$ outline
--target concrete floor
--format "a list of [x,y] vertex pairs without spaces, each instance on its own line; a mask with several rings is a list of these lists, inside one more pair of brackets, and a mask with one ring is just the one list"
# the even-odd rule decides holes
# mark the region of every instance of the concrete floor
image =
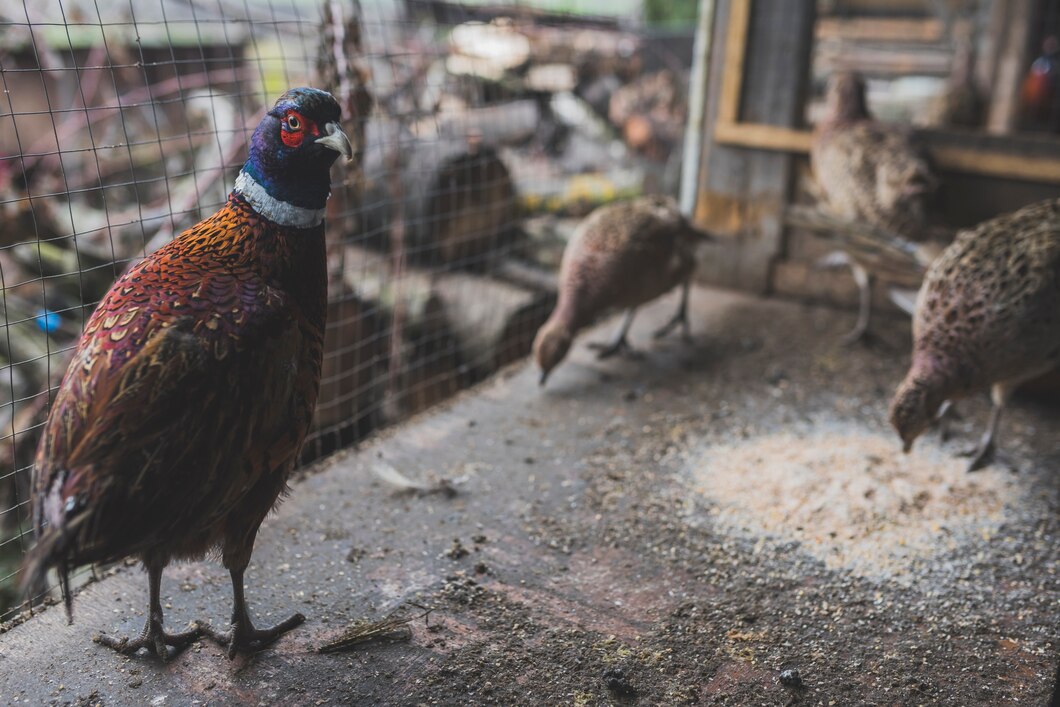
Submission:
[[[213,643],[198,643],[164,665],[144,654],[126,659],[92,642],[93,634],[138,632],[143,622],[147,578],[131,566],[85,588],[76,599],[73,626],[53,607],[0,635],[0,703],[149,704],[678,704],[1045,704],[1052,686],[1060,640],[1060,416],[1055,409],[1019,399],[1003,423],[1003,442],[1018,461],[969,476],[953,453],[978,435],[988,409],[985,397],[960,405],[964,417],[947,443],[929,433],[907,457],[885,422],[886,402],[908,363],[908,322],[878,319],[874,346],[843,348],[836,339],[852,322],[851,314],[702,289],[693,292],[694,346],[672,340],[649,343],[649,332],[668,317],[676,301],[671,295],[642,312],[632,333],[644,359],[596,362],[583,344],[610,332],[588,332],[542,391],[534,371],[522,366],[307,473],[262,530],[248,577],[251,610],[262,624],[301,610],[309,620],[270,649],[230,663]],[[217,562],[200,562],[169,568],[162,589],[168,627],[178,628],[195,618],[223,622],[231,605],[227,577]],[[406,601],[433,609],[390,639],[327,655],[316,651],[355,621],[417,610]],[[415,480],[437,476],[460,480],[457,496],[402,494],[372,472],[384,464]],[[797,670],[802,684],[780,684],[785,670]]]

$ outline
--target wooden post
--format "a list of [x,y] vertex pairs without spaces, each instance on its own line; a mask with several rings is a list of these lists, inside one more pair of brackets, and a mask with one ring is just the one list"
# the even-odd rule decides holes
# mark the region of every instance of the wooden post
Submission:
[[[792,128],[801,126],[809,71],[815,13],[814,0],[718,0],[710,68],[699,185],[694,216],[697,225],[730,238],[723,246],[712,250],[712,257],[702,262],[696,276],[703,281],[758,292],[769,291],[771,263],[782,251],[783,215],[792,182],[792,155],[717,144],[714,138],[716,127],[742,121]],[[746,25],[746,32],[729,32],[731,23],[738,29]]]
[[991,84],[991,99],[987,122],[987,132],[998,134],[1010,134],[1016,126],[1019,109],[1020,89],[1023,76],[1028,67],[1029,51],[1028,43],[1035,2],[1031,0],[1010,0],[996,4],[991,19],[991,34],[997,44],[991,55],[994,80]]

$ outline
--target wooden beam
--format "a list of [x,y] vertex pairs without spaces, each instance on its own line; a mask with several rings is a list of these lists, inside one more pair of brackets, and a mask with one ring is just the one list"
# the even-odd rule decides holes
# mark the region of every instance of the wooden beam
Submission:
[[987,131],[996,134],[1010,134],[1018,120],[1020,90],[1023,74],[1031,55],[1028,47],[1031,23],[1037,3],[1032,0],[1010,0],[1002,4],[1005,9],[1002,19],[1005,26],[1005,32],[997,37],[998,47],[995,57],[997,64],[994,82],[990,86],[991,101],[987,121]]
[[747,43],[751,0],[731,0],[728,29],[726,37],[721,91],[719,99],[717,120],[719,124],[737,123],[739,119],[739,107],[743,83],[744,61]]
[[1053,158],[1038,158],[995,151],[991,151],[968,148],[939,146],[928,148],[933,161],[943,170],[994,177],[1056,184],[1060,183],[1060,160]]
[[[928,145],[927,149],[934,164],[941,170],[992,177],[1050,183],[1060,183],[1060,158],[1040,158],[994,150],[964,147]],[[810,131],[763,124],[740,123],[732,124],[720,124],[715,125],[714,138],[716,142],[730,146],[805,154],[809,152],[812,135]]]
[[731,146],[799,153],[809,153],[812,135],[811,131],[766,124],[744,123],[719,123],[715,126],[714,137],[716,142]]
[[887,41],[932,43],[942,41],[944,32],[944,25],[940,20],[933,18],[845,18],[832,17],[820,19],[817,24],[816,35],[818,39],[838,39],[852,41]]

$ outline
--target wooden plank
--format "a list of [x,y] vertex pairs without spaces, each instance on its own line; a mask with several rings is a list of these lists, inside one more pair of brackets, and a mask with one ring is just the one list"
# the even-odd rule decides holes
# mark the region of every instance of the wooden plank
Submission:
[[932,47],[926,47],[915,50],[896,51],[890,48],[881,48],[869,46],[844,47],[842,51],[820,51],[816,69],[825,75],[841,71],[855,71],[868,76],[904,76],[912,74],[945,77],[950,75],[952,63],[952,53],[944,49]]
[[1001,178],[1050,183],[1060,183],[1060,160],[1047,158],[1038,158],[1022,155],[955,147],[929,146],[929,152],[933,161],[944,171],[953,171]]
[[812,135],[810,131],[766,124],[754,123],[745,123],[727,124],[719,123],[714,132],[714,139],[720,143],[734,146],[799,153],[809,153]]
[[1029,53],[1028,48],[1031,19],[1034,15],[1035,0],[1011,0],[1004,4],[1006,11],[1002,19],[1006,30],[997,36],[999,48],[995,56],[996,66],[995,80],[991,85],[990,95],[991,99],[987,122],[987,131],[997,134],[1012,133],[1018,117],[1019,95],[1023,73],[1028,65]]
[[832,0],[828,4],[833,12],[839,13],[858,14],[874,13],[892,16],[897,15],[921,14],[926,12],[928,4],[925,0]]
[[750,0],[732,0],[730,7],[728,26],[725,40],[724,67],[718,112],[718,123],[728,124],[737,122],[743,78],[744,61],[750,15]]
[[[991,149],[929,144],[927,148],[932,160],[940,170],[1000,178],[1050,183],[1060,183],[1060,159],[1047,157],[1036,157]],[[738,147],[805,154],[810,151],[811,131],[766,124],[745,123],[729,124],[718,123],[714,131],[714,140],[722,144]],[[924,138],[931,142],[931,134],[924,134]]]
[[[810,0],[787,2],[779,0],[728,0],[717,4],[714,53],[704,132],[712,137],[717,126],[736,124],[737,117],[753,124],[775,119],[791,129],[800,124],[813,30],[814,3]],[[709,139],[703,155],[694,219],[702,226],[729,238],[726,244],[702,260],[697,276],[702,280],[760,292],[769,291],[771,263],[782,250],[783,212],[791,184],[792,156],[775,151],[746,151]]]
[[941,41],[944,37],[944,24],[936,18],[850,18],[828,17],[817,20],[816,35],[819,39],[835,39],[851,41],[914,42],[928,43]]

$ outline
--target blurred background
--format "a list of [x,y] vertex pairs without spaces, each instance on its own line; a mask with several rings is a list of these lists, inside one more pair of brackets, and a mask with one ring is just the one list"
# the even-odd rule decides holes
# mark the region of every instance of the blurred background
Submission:
[[328,213],[330,302],[324,376],[315,427],[303,454],[305,464],[438,402],[524,355],[554,301],[554,270],[577,219],[599,203],[648,191],[676,191],[697,5],[694,0],[545,0],[501,7],[474,2],[166,0],[28,2],[0,1],[0,204],[0,483],[0,619],[12,611],[16,567],[28,543],[27,504],[32,459],[51,390],[57,386],[84,322],[117,274],[223,204],[246,155],[246,142],[266,106],[291,85],[315,85],[333,92],[343,105],[347,130],[362,156],[357,168],[337,168]]
[[849,306],[858,299],[850,274],[818,271],[812,263],[832,246],[819,234],[787,224],[788,207],[813,200],[808,167],[809,129],[821,112],[825,80],[837,70],[859,70],[867,79],[869,108],[881,120],[906,123],[921,136],[943,181],[931,218],[957,228],[1056,194],[1060,175],[1060,0],[547,0],[495,4],[487,1],[137,0],[101,3],[88,0],[0,1],[0,453],[0,619],[12,614],[14,572],[29,539],[26,513],[31,463],[49,401],[86,318],[117,274],[223,204],[264,107],[290,86],[311,84],[331,91],[343,105],[347,130],[361,156],[356,166],[337,169],[328,214],[330,301],[323,385],[314,430],[302,456],[306,464],[445,399],[527,354],[534,334],[554,304],[555,272],[567,240],[580,218],[599,204],[644,193],[673,193],[697,222],[724,237],[696,274],[701,282]]

